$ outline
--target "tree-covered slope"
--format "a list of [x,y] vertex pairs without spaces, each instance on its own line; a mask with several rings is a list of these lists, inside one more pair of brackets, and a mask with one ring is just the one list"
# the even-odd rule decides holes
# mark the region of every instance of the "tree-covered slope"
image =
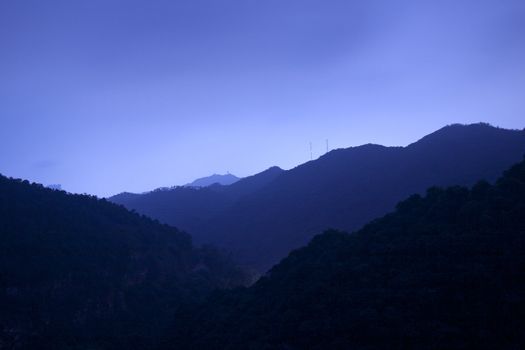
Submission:
[[206,187],[181,186],[170,188],[159,189],[141,194],[123,193],[108,198],[112,202],[123,205],[129,209],[159,220],[164,223],[181,228],[190,232],[197,243],[210,243],[210,240],[195,231],[199,231],[203,226],[207,226],[210,219],[219,216],[241,198],[248,196],[261,190],[285,171],[277,167],[272,167],[255,175],[243,178],[236,182],[229,185],[214,184]]
[[525,215],[525,160],[509,170],[493,185],[481,181],[469,189],[464,187],[430,188],[424,196],[414,195],[399,204],[394,212],[372,222],[353,234],[330,231],[315,237],[306,247],[293,252],[253,286],[216,294],[205,303],[180,312],[164,348],[179,349],[513,349],[525,348]]
[[406,147],[389,147],[370,145],[334,150],[321,157],[290,170],[279,172],[262,186],[235,196],[224,196],[245,183],[244,179],[231,186],[223,186],[224,193],[219,194],[210,188],[199,192],[180,191],[167,194],[142,195],[120,203],[147,215],[188,230],[198,242],[213,243],[233,252],[239,261],[262,271],[266,271],[291,251],[306,244],[316,234],[330,227],[346,231],[352,231],[394,209],[396,202],[414,193],[422,193],[430,186],[472,185],[479,180],[493,181],[506,169],[520,160],[525,152],[525,131],[500,129],[484,124],[447,126]]
[[101,349],[130,347],[141,348],[151,345],[170,319],[174,310],[182,303],[202,298],[213,289],[235,286],[245,282],[245,275],[228,260],[212,248],[194,248],[190,236],[175,229],[134,213],[107,201],[84,195],[73,195],[44,188],[39,185],[0,176],[0,349],[35,348],[78,348]]

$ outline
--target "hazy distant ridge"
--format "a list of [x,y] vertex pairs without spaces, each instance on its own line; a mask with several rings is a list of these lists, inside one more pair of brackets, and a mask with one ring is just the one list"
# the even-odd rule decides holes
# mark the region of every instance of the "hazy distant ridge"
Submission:
[[120,195],[110,199],[130,208],[186,230],[200,243],[214,243],[234,252],[240,261],[263,270],[269,268],[291,250],[305,244],[317,233],[327,228],[334,228],[351,231],[393,209],[397,201],[413,193],[422,193],[428,186],[470,185],[482,178],[492,182],[505,169],[522,158],[525,151],[525,131],[496,128],[486,124],[461,125],[457,124],[445,127],[405,147],[388,147],[370,144],[331,151],[318,159],[308,162],[288,171],[279,170],[266,172],[253,176],[251,182],[259,178],[264,179],[256,186],[249,186],[241,193],[234,190],[246,183],[250,184],[250,180],[244,179],[230,186],[214,186],[197,190],[177,189],[163,193],[154,193],[142,195]]
[[215,174],[205,177],[199,178],[190,183],[183,186],[190,187],[206,187],[215,184],[226,185],[230,185],[236,182],[241,179],[233,175],[228,173],[223,175]]

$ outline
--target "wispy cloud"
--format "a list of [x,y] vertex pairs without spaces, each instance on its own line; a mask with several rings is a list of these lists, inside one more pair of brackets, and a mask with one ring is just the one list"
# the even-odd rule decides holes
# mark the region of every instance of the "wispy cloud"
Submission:
[[45,160],[41,160],[34,163],[33,162],[33,167],[37,169],[45,169],[56,168],[59,164],[58,162],[54,160],[47,159]]

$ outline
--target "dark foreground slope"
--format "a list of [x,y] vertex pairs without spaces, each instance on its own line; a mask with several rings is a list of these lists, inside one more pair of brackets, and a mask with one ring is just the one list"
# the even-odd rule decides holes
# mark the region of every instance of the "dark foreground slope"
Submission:
[[264,271],[284,257],[293,249],[303,246],[316,234],[328,228],[352,231],[393,209],[398,201],[413,193],[421,193],[431,186],[471,185],[481,179],[493,181],[506,169],[520,160],[525,152],[525,131],[499,129],[485,124],[453,125],[437,131],[406,147],[387,147],[376,145],[367,145],[332,151],[318,159],[284,172],[272,173],[277,175],[263,185],[241,195],[228,197],[224,195],[246,181],[242,180],[232,186],[223,186],[224,193],[219,193],[209,188],[204,191],[181,191],[170,194],[153,194],[136,197],[132,200],[114,200],[142,213],[189,230],[198,242],[213,243],[234,252],[237,258],[243,263]]
[[39,185],[0,176],[0,349],[28,348],[33,349],[71,349],[144,348],[152,343],[171,318],[175,308],[184,302],[198,300],[214,289],[234,286],[244,282],[244,274],[213,249],[195,249],[189,235],[128,211],[122,207],[94,197],[69,194],[44,188]]
[[430,188],[425,197],[415,195],[397,205],[396,211],[367,225],[352,235],[331,231],[315,237],[308,246],[293,252],[252,287],[216,294],[202,305],[188,309],[178,315],[178,322],[164,347],[173,349],[523,349],[525,345],[525,217],[525,160],[506,172],[495,186],[482,181],[469,190],[463,187]]

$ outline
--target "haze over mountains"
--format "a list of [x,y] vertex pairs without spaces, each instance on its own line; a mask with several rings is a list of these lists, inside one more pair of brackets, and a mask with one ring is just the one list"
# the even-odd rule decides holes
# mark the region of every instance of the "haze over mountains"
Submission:
[[188,184],[183,185],[189,187],[206,187],[214,184],[225,185],[230,185],[236,182],[240,179],[234,175],[228,173],[223,175],[215,174],[205,177],[199,178]]
[[0,350],[524,350],[525,342],[525,0],[358,0],[87,0],[0,0]]
[[371,144],[332,151],[319,158],[286,171],[275,167],[227,186],[216,185],[204,188],[177,188],[167,191],[155,191],[140,195],[125,193],[109,198],[114,202],[189,232],[197,243],[212,243],[234,253],[235,258],[243,264],[264,272],[292,250],[305,244],[317,233],[328,228],[352,231],[393,209],[397,201],[413,193],[421,193],[431,186],[471,185],[480,179],[494,181],[503,170],[521,159],[525,151],[525,131],[499,129],[486,124],[447,126],[405,147],[387,147]]
[[[204,187],[180,187],[141,194],[123,193],[112,200],[129,202],[158,214],[160,221],[177,220],[182,228],[192,227],[188,234],[105,200],[85,195],[74,195],[24,181],[0,177],[0,349],[99,349],[270,349],[443,349],[521,349],[525,343],[523,332],[525,316],[525,254],[525,131],[498,129],[485,124],[447,126],[406,147],[363,146],[333,151],[320,158],[287,171],[274,167],[229,185],[214,184]],[[216,242],[222,249],[233,251],[241,266],[215,247],[194,245],[190,234],[201,242]],[[246,265],[262,272],[275,265],[250,288],[254,276],[247,273]],[[349,234],[331,229],[319,236],[328,227],[347,227]],[[491,183],[506,169],[510,168],[495,184]],[[314,236],[306,247],[298,249]]]

